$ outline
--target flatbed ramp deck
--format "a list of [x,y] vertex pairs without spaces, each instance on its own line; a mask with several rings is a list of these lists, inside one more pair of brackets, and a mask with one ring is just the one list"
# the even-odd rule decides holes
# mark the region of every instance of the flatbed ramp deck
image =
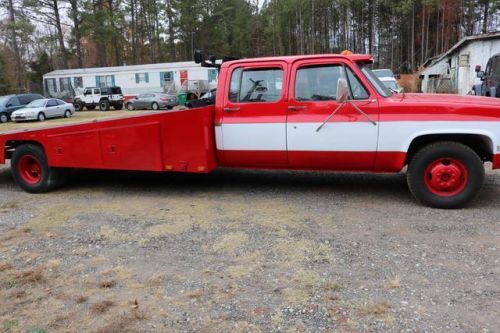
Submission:
[[49,123],[19,124],[33,127],[15,128],[0,132],[0,144],[5,150],[0,150],[0,165],[10,158],[16,147],[26,143],[39,145],[46,155],[49,167],[157,171],[171,171],[205,173],[211,171],[217,166],[213,125],[213,106],[203,108],[154,112],[127,112],[110,114],[110,118],[83,117],[86,113],[79,113],[72,119]]
[[166,112],[164,111],[108,111],[104,112],[100,111],[81,111],[76,113],[70,118],[59,118],[49,119],[43,122],[34,121],[26,122],[11,122],[0,124],[0,134],[13,131],[25,129],[33,130],[37,129],[54,127],[55,126],[67,125],[96,120],[104,120],[122,118],[133,116],[144,115],[153,113]]

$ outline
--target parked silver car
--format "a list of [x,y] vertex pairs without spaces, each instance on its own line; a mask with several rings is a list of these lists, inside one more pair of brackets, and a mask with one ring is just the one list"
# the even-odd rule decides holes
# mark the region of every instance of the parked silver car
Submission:
[[129,100],[126,105],[127,109],[131,111],[141,109],[147,109],[158,110],[164,108],[171,109],[178,105],[178,96],[161,93],[146,93],[138,95],[135,99]]
[[11,115],[11,119],[16,122],[23,121],[34,120],[43,121],[48,118],[63,117],[70,118],[74,113],[74,108],[73,104],[64,102],[64,101],[57,99],[38,99],[33,101],[28,104],[23,108],[13,112]]

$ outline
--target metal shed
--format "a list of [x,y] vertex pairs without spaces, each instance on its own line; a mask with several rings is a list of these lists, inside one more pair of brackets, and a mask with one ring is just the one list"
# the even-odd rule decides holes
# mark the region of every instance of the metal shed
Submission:
[[488,60],[493,54],[500,53],[500,32],[468,36],[461,40],[445,53],[437,57],[420,72],[421,84],[421,88],[422,92],[431,93],[456,93],[464,95],[470,93],[473,85],[480,82],[475,73],[475,66],[480,65],[484,69]]

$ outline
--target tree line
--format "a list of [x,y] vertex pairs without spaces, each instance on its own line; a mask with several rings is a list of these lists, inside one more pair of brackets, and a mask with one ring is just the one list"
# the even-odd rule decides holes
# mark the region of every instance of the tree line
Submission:
[[269,0],[0,0],[0,92],[38,90],[44,73],[57,69],[126,65],[191,60],[195,48],[220,57],[226,55],[240,57],[325,53],[336,53],[346,49],[359,53],[373,53],[377,67],[393,69],[397,73],[414,72],[430,58],[446,51],[461,38],[470,35],[500,30],[500,0]]

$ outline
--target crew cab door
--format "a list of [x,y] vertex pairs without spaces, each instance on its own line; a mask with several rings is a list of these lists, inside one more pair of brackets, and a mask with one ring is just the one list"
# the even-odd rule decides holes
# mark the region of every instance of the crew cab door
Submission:
[[285,99],[286,80],[285,76],[287,63],[278,61],[271,61],[252,64],[234,64],[228,68],[224,90],[227,94],[223,97],[222,110],[218,111],[216,123],[217,146],[219,159],[223,165],[245,167],[282,167],[287,165],[286,138],[286,125],[287,105]]
[[92,103],[96,104],[99,103],[101,95],[101,90],[98,88],[94,88],[93,90],[92,99]]
[[[340,59],[318,60],[311,59],[293,63],[289,90],[290,94],[287,122],[287,145],[290,167],[310,169],[349,170],[369,171],[373,169],[377,147],[378,131],[378,118],[379,112],[377,96],[370,86],[361,81],[362,73],[348,61]],[[336,101],[337,84],[340,77],[347,80],[350,94],[348,102],[342,106]]]

